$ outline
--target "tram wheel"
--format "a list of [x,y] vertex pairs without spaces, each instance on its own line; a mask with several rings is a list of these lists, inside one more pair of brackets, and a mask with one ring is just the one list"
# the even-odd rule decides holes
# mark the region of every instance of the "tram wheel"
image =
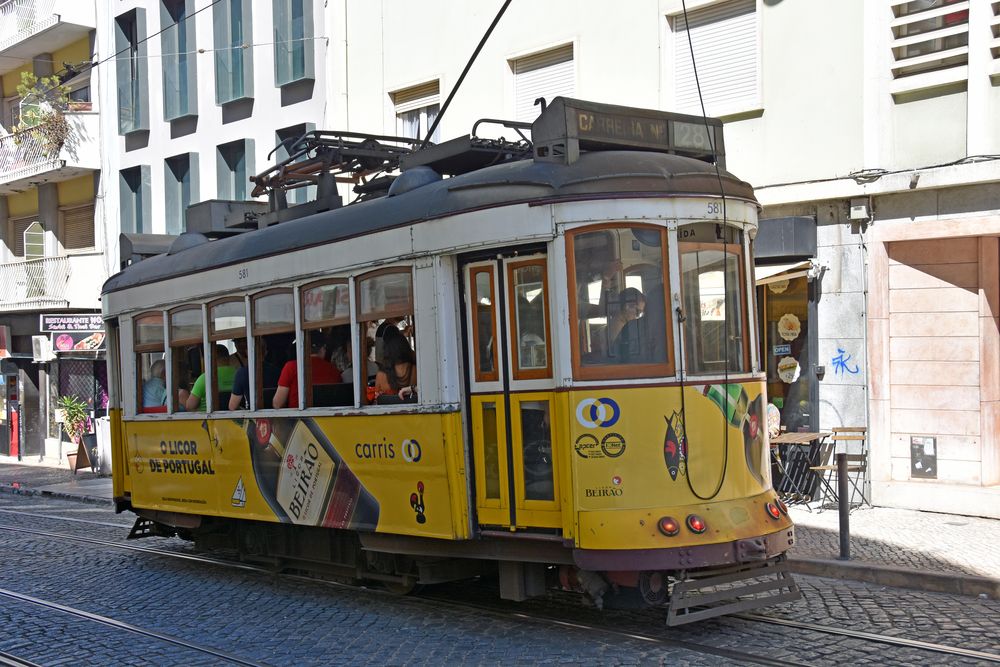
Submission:
[[415,580],[407,578],[402,580],[392,581],[383,581],[382,584],[386,591],[394,595],[401,596],[406,596],[420,589]]
[[669,588],[668,577],[663,573],[656,571],[645,571],[640,573],[639,580],[639,589],[643,599],[649,606],[658,606],[664,604],[669,597]]

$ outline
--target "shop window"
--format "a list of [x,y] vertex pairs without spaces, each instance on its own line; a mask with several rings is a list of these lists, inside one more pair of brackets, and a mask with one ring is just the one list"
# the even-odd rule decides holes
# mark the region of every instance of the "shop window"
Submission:
[[301,295],[303,337],[309,356],[305,369],[305,407],[345,406],[354,404],[354,386],[356,374],[353,363],[352,339],[350,333],[350,291],[347,281],[339,280],[311,284],[302,288]]
[[748,368],[748,347],[746,301],[746,282],[742,246],[743,232],[711,223],[700,223],[682,227],[682,238],[691,239],[680,242],[682,294],[684,306],[684,322],[685,372],[689,374],[709,374],[729,372],[745,372]]
[[811,367],[809,343],[809,284],[806,276],[794,275],[784,279],[779,275],[756,288],[759,319],[761,323],[760,342],[762,364],[767,376],[767,398],[780,410],[782,423],[790,432],[811,427],[811,418],[814,409],[809,374],[804,371]]
[[277,407],[298,408],[297,397],[298,390],[295,386],[295,402],[291,401],[290,390],[281,405],[276,406],[274,401],[278,390],[279,380],[287,364],[291,363],[294,371],[296,362],[294,299],[291,289],[282,288],[264,292],[254,296],[252,303],[252,331],[255,353],[252,361],[255,379],[256,409],[271,409]]
[[167,411],[168,398],[165,360],[164,355],[164,320],[161,312],[138,315],[134,321],[134,343],[136,376],[138,380],[136,399],[137,413],[162,413]]
[[[369,374],[373,364],[377,366],[376,378],[368,383],[372,389],[363,397],[368,403],[389,404],[401,402],[399,391],[404,388],[416,388],[415,333],[413,323],[412,271],[408,268],[396,268],[370,273],[357,281],[358,322],[361,337],[360,346]],[[418,393],[407,393],[404,400],[416,400]]]
[[576,232],[568,237],[572,296],[570,301],[575,333],[572,342],[575,376],[582,379],[598,379],[673,375],[669,298],[664,276],[668,275],[666,229],[646,226],[616,226]]
[[[228,410],[248,407],[246,402],[250,394],[246,324],[246,304],[242,298],[230,298],[209,305],[209,336],[212,343],[210,350],[211,367],[217,382],[214,389],[216,401],[213,406],[212,410]],[[231,402],[234,393],[238,398]]]
[[195,384],[203,374],[204,370],[202,310],[200,306],[188,306],[171,311],[169,315],[169,337],[171,368],[171,393],[178,398],[176,411],[192,411],[205,412],[208,406],[204,400],[192,400]]

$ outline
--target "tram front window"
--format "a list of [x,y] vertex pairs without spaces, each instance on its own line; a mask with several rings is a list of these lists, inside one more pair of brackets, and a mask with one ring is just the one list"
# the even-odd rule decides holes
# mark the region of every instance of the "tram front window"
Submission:
[[667,294],[664,278],[667,272],[665,228],[646,226],[607,228],[570,234],[574,281],[572,298],[575,309],[576,330],[574,356],[578,361],[578,377],[593,379],[604,377],[645,377],[670,374]]
[[680,243],[682,286],[685,319],[683,325],[685,340],[685,369],[687,373],[707,373],[742,372],[747,370],[747,328],[745,304],[745,280],[743,268],[742,232],[729,227],[727,238],[720,237],[722,227],[712,223],[700,223],[682,228],[686,241]]

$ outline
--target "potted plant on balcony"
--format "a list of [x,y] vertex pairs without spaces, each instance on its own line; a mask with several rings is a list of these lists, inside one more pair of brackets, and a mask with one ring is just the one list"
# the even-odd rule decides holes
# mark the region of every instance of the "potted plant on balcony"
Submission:
[[39,142],[43,151],[48,157],[53,158],[58,155],[69,135],[70,128],[64,113],[69,101],[69,87],[62,84],[58,76],[38,77],[30,72],[21,72],[21,82],[16,88],[21,101],[19,122],[15,129],[16,133],[27,132],[33,140]]

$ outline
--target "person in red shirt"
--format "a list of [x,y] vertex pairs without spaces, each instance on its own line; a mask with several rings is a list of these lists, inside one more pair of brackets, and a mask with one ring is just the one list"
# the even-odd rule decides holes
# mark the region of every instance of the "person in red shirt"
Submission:
[[[278,409],[286,407],[299,408],[298,393],[297,368],[296,360],[292,359],[286,363],[282,369],[278,382],[278,386],[272,402],[274,408]],[[313,385],[338,383],[342,381],[341,373],[325,357],[325,344],[317,340],[313,345],[311,354],[308,358],[311,369],[311,381]]]

